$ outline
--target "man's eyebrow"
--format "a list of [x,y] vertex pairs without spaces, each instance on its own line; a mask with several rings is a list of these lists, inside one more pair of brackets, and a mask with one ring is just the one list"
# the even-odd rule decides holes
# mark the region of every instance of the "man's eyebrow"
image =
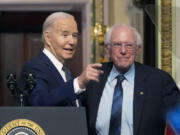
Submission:
[[[62,33],[69,33],[69,31],[62,31]],[[73,32],[73,34],[79,34],[78,30],[77,32]]]
[[69,33],[69,31],[62,31],[62,33]]
[[72,34],[79,34],[79,32],[75,32]]

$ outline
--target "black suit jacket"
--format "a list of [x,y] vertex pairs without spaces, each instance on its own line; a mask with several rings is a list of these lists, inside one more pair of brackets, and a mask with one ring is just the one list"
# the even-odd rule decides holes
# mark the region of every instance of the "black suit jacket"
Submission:
[[[180,98],[180,93],[178,88],[173,80],[170,75],[161,70],[157,69],[153,67],[146,66],[139,63],[135,62],[135,83],[134,90],[133,113],[133,125],[134,135],[164,135],[165,127],[165,113],[167,109],[173,106],[177,103]],[[100,101],[107,78],[112,68],[113,63],[104,63],[102,69],[104,72],[104,74],[100,76],[100,81],[101,82],[97,83],[93,81],[88,84],[86,91],[86,96],[84,104],[87,108],[87,115],[89,130],[89,134],[92,135],[96,134],[95,126],[98,109]]]

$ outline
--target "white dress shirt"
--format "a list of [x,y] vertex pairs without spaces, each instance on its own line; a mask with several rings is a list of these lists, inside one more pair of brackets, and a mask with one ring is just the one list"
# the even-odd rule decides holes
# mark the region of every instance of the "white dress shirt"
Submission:
[[[50,60],[56,68],[62,77],[65,82],[67,82],[65,75],[65,73],[62,69],[63,65],[49,50],[45,48],[44,47],[43,52]],[[81,89],[79,86],[78,82],[78,78],[75,78],[73,82],[74,90],[75,93],[77,94],[81,93],[86,89]],[[76,101],[77,106],[79,106],[78,101]]]
[[[107,79],[104,90],[103,91],[99,106],[97,116],[96,123],[96,127],[97,135],[108,135],[109,131],[109,127],[111,114],[111,111],[113,99],[114,89],[117,81],[116,77],[119,73],[116,69],[114,65]],[[129,71],[124,74],[125,78],[126,79],[122,82],[123,92],[123,96],[122,111],[121,130],[121,135],[133,135],[133,100],[134,86],[135,68],[134,64],[130,67]]]

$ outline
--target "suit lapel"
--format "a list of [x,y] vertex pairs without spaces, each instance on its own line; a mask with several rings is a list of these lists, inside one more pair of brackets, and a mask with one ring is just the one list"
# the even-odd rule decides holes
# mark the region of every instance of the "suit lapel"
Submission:
[[56,68],[47,56],[42,52],[41,52],[39,56],[40,56],[40,58],[43,62],[43,63],[47,65],[47,67],[49,70],[46,70],[49,71],[50,69],[51,72],[50,73],[51,75],[52,73],[55,78],[55,80],[56,80],[60,83],[64,82],[63,78],[62,77]]
[[139,63],[135,63],[135,79],[134,94],[133,111],[133,119],[134,127],[133,125],[134,131],[134,135],[138,135],[137,134],[139,127],[139,125],[141,121],[142,117],[142,113],[143,109],[144,101],[146,93],[144,85],[145,77],[146,75],[143,69]]

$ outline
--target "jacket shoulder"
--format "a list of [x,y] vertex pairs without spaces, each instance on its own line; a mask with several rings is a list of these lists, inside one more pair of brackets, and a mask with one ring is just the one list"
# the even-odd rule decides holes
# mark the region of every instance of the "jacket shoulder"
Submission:
[[165,77],[172,78],[169,74],[169,72],[168,74],[165,70],[164,72],[163,70],[156,67],[151,66],[139,63],[140,62],[135,62],[135,67],[137,72],[142,72],[142,71],[147,74],[151,75],[155,75],[157,77]]

